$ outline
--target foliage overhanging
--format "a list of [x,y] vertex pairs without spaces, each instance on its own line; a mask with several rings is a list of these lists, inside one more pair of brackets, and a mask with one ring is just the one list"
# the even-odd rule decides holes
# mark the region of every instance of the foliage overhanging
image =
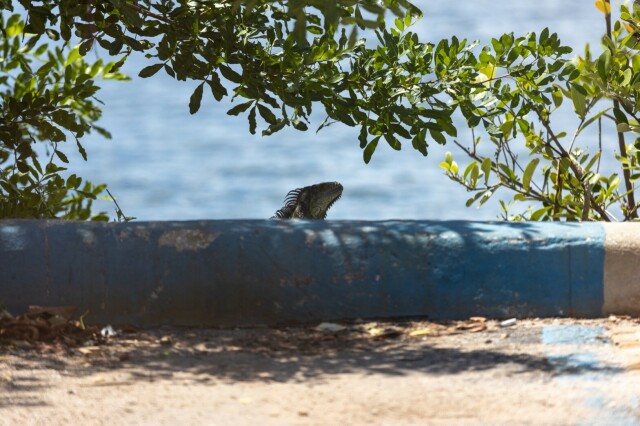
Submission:
[[[247,116],[249,132],[270,135],[288,126],[306,132],[313,108],[321,108],[327,117],[318,129],[336,121],[357,128],[365,163],[370,161],[381,139],[398,151],[406,141],[425,156],[431,141],[442,144],[452,140],[472,162],[461,172],[450,153],[442,164],[448,176],[474,193],[468,204],[487,201],[500,187],[515,193],[513,200],[534,203],[536,207],[521,215],[508,215],[509,204],[503,203],[507,219],[558,220],[612,220],[611,205],[618,205],[625,221],[638,218],[633,185],[639,176],[640,141],[627,146],[624,134],[638,132],[639,47],[636,33],[640,19],[637,7],[622,6],[621,19],[612,24],[609,0],[596,1],[608,22],[603,54],[594,60],[589,52],[576,63],[566,58],[571,51],[550,30],[519,36],[504,34],[482,48],[455,37],[435,43],[422,42],[409,28],[422,14],[407,0],[339,0],[331,3],[319,0],[234,0],[150,1],[105,0],[81,2],[66,0],[33,2],[21,0],[22,16],[7,14],[14,11],[11,0],[1,0],[3,40],[0,67],[0,217],[54,217],[106,220],[105,213],[91,214],[91,202],[105,190],[73,175],[64,180],[60,175],[67,161],[62,146],[71,140],[86,158],[80,139],[93,130],[109,138],[108,132],[95,124],[101,113],[96,100],[97,78],[127,79],[118,70],[133,52],[143,53],[150,62],[138,75],[149,78],[161,71],[176,79],[198,82],[187,107],[195,114],[204,100],[231,97],[235,104],[227,114]],[[599,158],[611,151],[605,148],[590,154],[576,143],[589,125],[611,119],[618,133],[618,159],[622,167],[624,188],[619,191],[620,177],[599,175]],[[471,130],[481,126],[495,149],[484,155],[474,134],[470,148],[457,141],[458,132],[451,117],[459,110]],[[564,100],[569,99],[581,123],[571,139],[555,129],[551,119]],[[109,54],[114,62],[87,63],[85,54],[98,47]],[[31,146],[38,141],[48,143],[49,155],[43,166]],[[375,32],[377,44],[371,46],[359,37],[358,29]],[[516,144],[523,144],[530,152],[527,163],[518,159]],[[614,101],[611,107],[595,110],[605,98]]]

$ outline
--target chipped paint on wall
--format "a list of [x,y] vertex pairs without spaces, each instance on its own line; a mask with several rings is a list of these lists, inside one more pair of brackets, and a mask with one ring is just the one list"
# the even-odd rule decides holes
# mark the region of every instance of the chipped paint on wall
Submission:
[[0,246],[3,250],[12,251],[18,251],[26,249],[26,243],[24,237],[24,228],[17,226],[2,226],[0,229]]
[[179,230],[173,230],[164,232],[159,239],[159,245],[162,247],[172,247],[181,252],[186,250],[195,251],[206,249],[221,233],[210,233],[195,229],[181,229]]

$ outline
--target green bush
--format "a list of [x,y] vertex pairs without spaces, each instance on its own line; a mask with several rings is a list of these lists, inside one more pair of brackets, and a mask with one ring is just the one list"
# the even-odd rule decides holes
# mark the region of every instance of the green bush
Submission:
[[[94,81],[95,77],[126,79],[114,69],[114,63],[103,64],[101,59],[92,64],[86,62],[77,48],[67,49],[62,46],[39,44],[39,37],[27,34],[24,21],[16,13],[7,19],[0,15],[0,25],[4,36],[0,42],[1,55],[0,66],[0,202],[0,218],[60,218],[78,220],[108,220],[106,213],[91,213],[92,202],[105,191],[105,185],[94,185],[73,174],[65,179],[61,175],[68,160],[63,150],[72,141],[86,161],[86,154],[80,139],[93,130],[109,138],[108,132],[95,124],[101,114],[94,97],[99,88]],[[37,143],[46,143],[46,158],[39,158],[33,146]]]
[[[490,148],[476,135],[468,145],[454,141],[463,154],[472,160],[463,168],[459,167],[450,151],[441,166],[450,178],[474,193],[466,204],[485,203],[500,187],[513,194],[510,201],[501,200],[504,218],[510,220],[530,220],[605,221],[638,219],[638,204],[635,199],[635,183],[640,177],[640,138],[633,136],[640,133],[639,113],[640,69],[640,9],[636,3],[631,9],[622,4],[620,18],[612,24],[609,1],[600,0],[595,4],[604,13],[606,32],[602,39],[604,51],[594,59],[587,45],[584,55],[573,61],[563,58],[571,50],[561,46],[556,36],[547,30],[518,38],[508,34],[494,40],[475,58],[474,77],[477,84],[454,94],[453,99],[460,108],[472,130],[481,123],[488,136]],[[552,120],[565,99],[570,102],[579,121],[578,127],[569,132],[557,128]],[[600,166],[603,157],[610,163],[618,163],[620,172],[601,175]],[[520,214],[510,214],[509,210],[522,201],[530,205]],[[600,142],[595,150],[586,143],[590,138]],[[603,134],[602,127],[608,124],[614,127],[612,132]],[[616,134],[616,141],[603,140],[611,133]],[[529,153],[525,156],[517,156],[524,146]],[[636,137],[630,145],[625,141],[630,137]]]

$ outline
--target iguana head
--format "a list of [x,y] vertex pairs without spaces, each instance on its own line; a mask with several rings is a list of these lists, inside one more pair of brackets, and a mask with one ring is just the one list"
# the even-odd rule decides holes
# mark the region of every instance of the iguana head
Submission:
[[343,186],[337,182],[325,182],[301,188],[294,189],[287,194],[284,207],[277,211],[273,218],[280,219],[325,219],[328,211],[333,204],[341,197],[343,190]]

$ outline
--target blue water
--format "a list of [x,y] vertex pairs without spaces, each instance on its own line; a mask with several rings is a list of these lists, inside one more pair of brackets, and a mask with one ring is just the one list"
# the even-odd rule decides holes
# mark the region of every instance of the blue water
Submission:
[[[345,188],[344,195],[329,213],[329,219],[495,219],[500,211],[497,197],[481,208],[466,208],[464,204],[469,195],[465,190],[447,179],[438,165],[447,149],[456,152],[453,145],[444,148],[431,144],[429,157],[425,158],[407,144],[400,153],[381,143],[370,164],[363,163],[356,130],[336,124],[315,134],[315,129],[325,116],[317,114],[309,132],[287,130],[270,137],[249,134],[246,117],[229,117],[225,112],[233,105],[227,99],[217,104],[206,90],[201,110],[192,117],[188,111],[188,100],[197,83],[175,81],[159,74],[147,80],[136,77],[138,70],[151,63],[141,56],[127,63],[123,70],[134,78],[129,83],[105,82],[98,96],[105,104],[101,125],[112,131],[113,139],[108,141],[94,135],[84,139],[90,160],[85,164],[70,145],[65,151],[71,158],[74,172],[95,182],[106,182],[126,214],[144,220],[243,218],[268,218],[279,208],[286,193],[291,189],[323,181],[341,181]],[[489,43],[491,38],[512,31],[519,35],[549,27],[560,35],[565,43],[582,49],[585,42],[598,40],[603,27],[602,16],[590,2],[546,0],[529,1],[478,0],[465,2],[423,1],[415,2],[425,13],[425,18],[414,28],[423,40],[435,41],[454,35]],[[113,206],[106,202],[97,206],[113,214]],[[466,131],[459,131],[459,139],[463,141],[472,139]]]

